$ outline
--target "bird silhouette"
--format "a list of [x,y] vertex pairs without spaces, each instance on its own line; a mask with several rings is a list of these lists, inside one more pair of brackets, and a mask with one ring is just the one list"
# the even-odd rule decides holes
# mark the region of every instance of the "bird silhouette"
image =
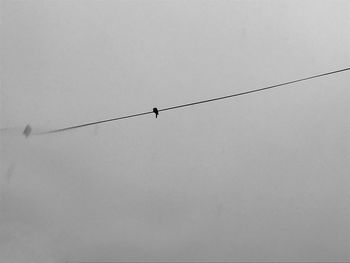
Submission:
[[156,119],[159,114],[159,112],[157,108],[155,108],[157,107],[153,108],[153,112],[155,113]]

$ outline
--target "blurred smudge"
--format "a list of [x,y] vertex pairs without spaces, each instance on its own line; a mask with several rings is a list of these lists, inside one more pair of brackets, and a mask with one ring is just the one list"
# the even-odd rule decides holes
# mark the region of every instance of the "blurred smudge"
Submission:
[[23,135],[27,138],[31,133],[32,129],[30,125],[28,125],[30,124],[26,125],[25,130],[24,128]]
[[12,163],[8,168],[5,175],[7,182],[9,183],[11,179],[12,178],[16,167],[16,163]]

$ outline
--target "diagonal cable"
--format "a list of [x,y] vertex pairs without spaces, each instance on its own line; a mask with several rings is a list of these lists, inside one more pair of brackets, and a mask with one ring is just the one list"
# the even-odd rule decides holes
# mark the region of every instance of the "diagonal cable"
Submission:
[[[292,84],[299,82],[306,81],[311,79],[318,78],[350,70],[350,67],[346,68],[329,72],[298,79],[262,88],[247,91],[233,94],[199,101],[183,104],[173,106],[160,109],[158,109],[159,112],[164,111],[174,110],[179,108],[188,107],[192,106],[211,102],[221,100],[254,93],[260,92]],[[44,134],[61,132],[65,131],[84,127],[97,124],[114,121],[117,121],[125,119],[139,117],[143,115],[153,114],[153,111],[147,111],[145,112],[123,116],[104,120],[86,123],[67,127],[53,130],[47,132],[37,133],[35,134]]]

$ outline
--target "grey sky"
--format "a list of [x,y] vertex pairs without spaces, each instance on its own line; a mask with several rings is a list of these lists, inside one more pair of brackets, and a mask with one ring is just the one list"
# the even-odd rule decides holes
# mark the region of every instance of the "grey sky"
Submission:
[[[350,74],[346,72],[258,94],[161,113],[157,120],[152,115],[57,134],[29,137],[1,135],[0,262],[57,262],[87,260],[240,260],[350,261],[349,144],[349,88]],[[151,110],[156,106],[160,108],[234,93],[347,67],[350,63],[350,1],[1,1],[1,127],[24,127],[29,122],[35,130],[46,130]]]

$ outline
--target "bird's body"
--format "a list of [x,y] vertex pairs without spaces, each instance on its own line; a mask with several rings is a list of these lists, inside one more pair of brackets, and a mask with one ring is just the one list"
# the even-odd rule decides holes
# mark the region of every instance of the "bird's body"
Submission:
[[159,112],[157,108],[155,108],[157,107],[153,108],[153,112],[155,113],[156,119],[159,114]]

